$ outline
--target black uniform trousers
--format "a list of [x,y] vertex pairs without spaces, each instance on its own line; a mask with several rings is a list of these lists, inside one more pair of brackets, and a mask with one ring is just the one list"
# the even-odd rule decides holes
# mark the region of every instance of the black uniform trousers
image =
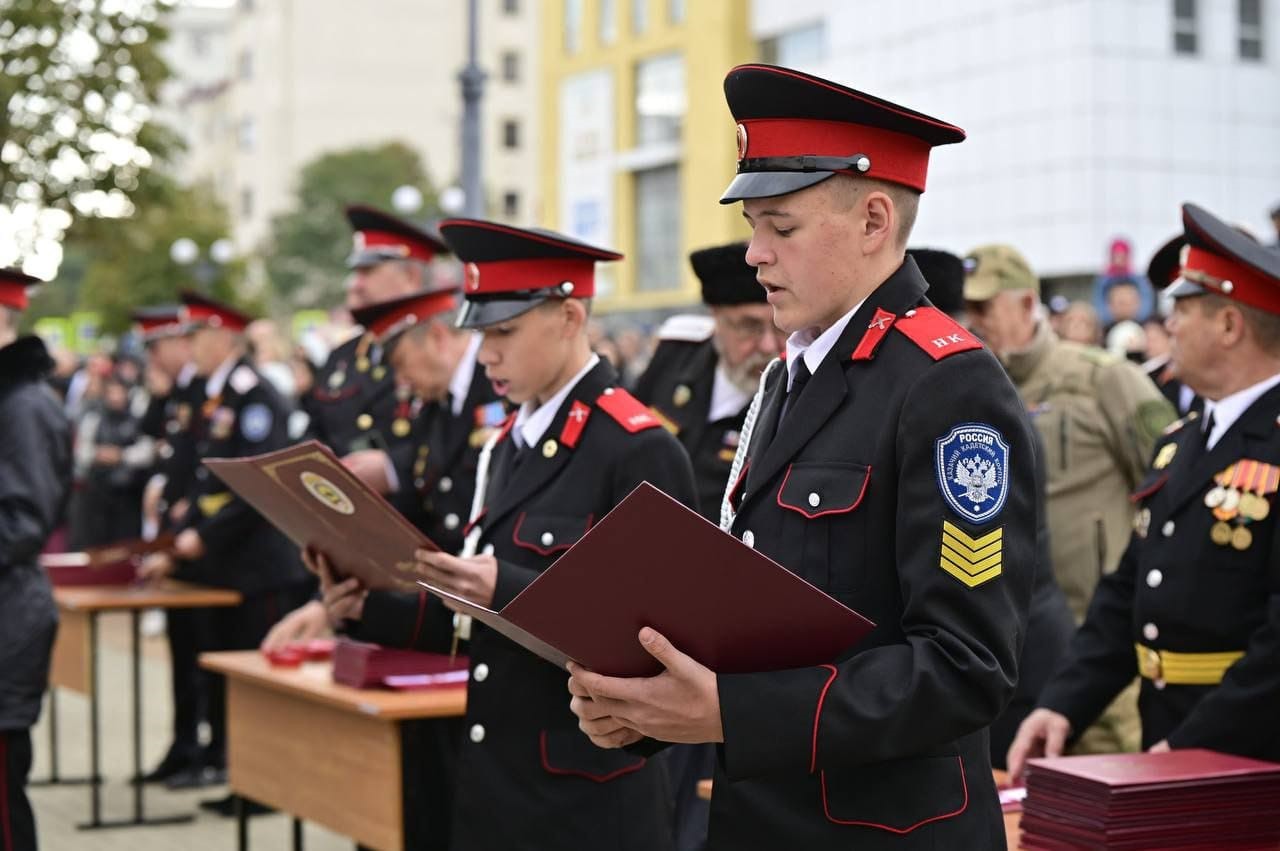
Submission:
[[32,762],[32,745],[29,729],[0,731],[0,851],[33,851],[37,848],[34,818],[25,788]]

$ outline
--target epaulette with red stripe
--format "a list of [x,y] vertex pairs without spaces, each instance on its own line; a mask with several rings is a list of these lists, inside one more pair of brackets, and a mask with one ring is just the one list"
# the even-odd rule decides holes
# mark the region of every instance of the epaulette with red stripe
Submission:
[[606,389],[596,401],[596,405],[630,433],[636,433],[647,429],[661,426],[660,422],[646,406],[624,389],[616,387]]
[[983,348],[983,344],[966,329],[944,312],[934,307],[922,307],[908,311],[896,319],[892,327],[903,334],[936,361],[966,351]]

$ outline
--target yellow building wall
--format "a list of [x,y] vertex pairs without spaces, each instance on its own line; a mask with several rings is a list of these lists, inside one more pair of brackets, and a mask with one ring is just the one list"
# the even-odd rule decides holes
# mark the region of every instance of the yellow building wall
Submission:
[[601,312],[686,306],[699,302],[699,285],[686,260],[689,251],[749,236],[738,205],[721,206],[717,200],[736,172],[736,130],[723,96],[723,78],[732,66],[755,59],[755,46],[750,36],[748,0],[685,0],[685,21],[673,25],[668,18],[669,0],[648,0],[648,25],[644,34],[632,34],[631,0],[616,0],[617,36],[609,45],[599,41],[600,0],[584,0],[580,51],[568,55],[564,43],[565,0],[542,0],[540,123],[545,133],[540,150],[542,208],[540,218],[545,227],[559,228],[560,193],[558,115],[560,84],[566,77],[604,67],[613,71],[614,151],[628,151],[636,147],[635,72],[637,63],[651,56],[676,52],[684,58],[686,95],[679,164],[681,279],[676,289],[636,292],[634,192],[634,173],[620,168],[613,173],[613,243],[607,246],[628,256],[614,271],[614,294],[596,300]]

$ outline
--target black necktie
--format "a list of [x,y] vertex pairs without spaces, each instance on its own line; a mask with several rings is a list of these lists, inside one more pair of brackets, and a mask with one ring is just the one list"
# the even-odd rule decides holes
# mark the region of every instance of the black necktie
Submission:
[[803,356],[801,356],[797,365],[794,377],[783,404],[778,421],[779,425],[794,406],[811,377],[811,373]]

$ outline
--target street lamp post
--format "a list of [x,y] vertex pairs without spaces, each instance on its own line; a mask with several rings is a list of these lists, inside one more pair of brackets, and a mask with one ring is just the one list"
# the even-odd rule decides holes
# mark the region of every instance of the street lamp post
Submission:
[[483,194],[480,109],[486,75],[478,63],[478,0],[468,0],[468,62],[458,76],[461,87],[463,110],[461,133],[461,166],[462,188],[465,195],[465,215],[474,218],[482,217],[484,212]]
[[185,268],[190,267],[200,290],[207,293],[218,274],[219,267],[227,265],[234,257],[235,251],[233,243],[227,238],[216,239],[209,247],[207,256],[203,256],[197,243],[192,238],[182,237],[171,243],[169,254],[172,261]]

